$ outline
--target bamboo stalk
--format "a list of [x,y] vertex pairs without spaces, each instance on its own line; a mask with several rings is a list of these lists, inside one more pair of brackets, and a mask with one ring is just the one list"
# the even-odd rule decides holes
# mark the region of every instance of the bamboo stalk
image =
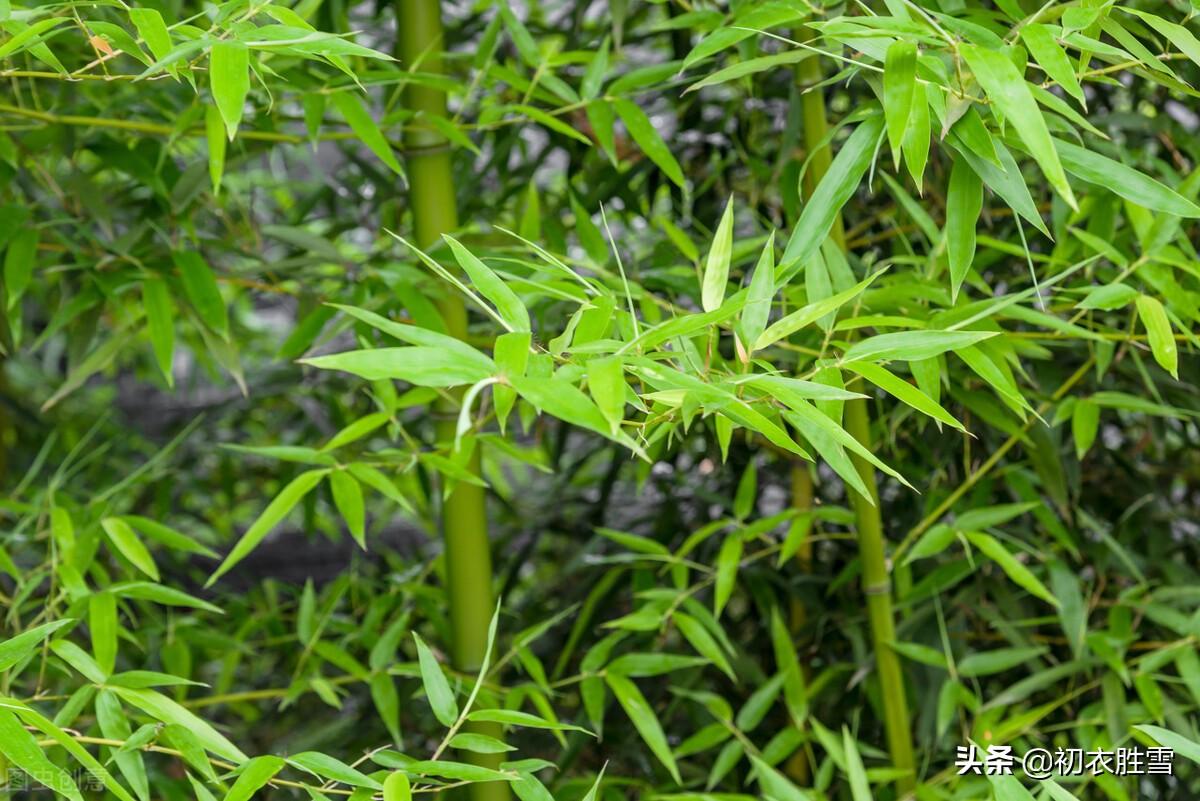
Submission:
[[[915,788],[915,769],[910,722],[902,668],[898,656],[890,646],[895,638],[894,615],[883,525],[873,465],[852,453],[850,457],[870,495],[870,500],[847,487],[855,516],[862,572],[863,591],[866,596],[889,751],[894,767],[908,772],[895,785],[902,796]],[[824,93],[816,87],[824,78],[819,57],[805,59],[797,67],[802,90],[807,89],[801,97],[805,144],[811,152],[809,165],[804,177],[805,196],[809,197],[833,160],[828,146],[820,146],[828,131]],[[869,415],[865,398],[845,402],[844,422],[847,431],[866,447],[871,447]],[[843,221],[840,212],[836,217],[830,234],[839,247],[846,249]]]
[[[486,652],[488,627],[494,608],[491,561],[487,527],[485,496],[482,487],[459,481],[442,504],[441,517],[452,640],[452,662],[459,671],[472,672],[481,665]],[[411,85],[406,92],[406,104],[418,117],[405,131],[405,149],[415,236],[418,247],[427,247],[458,227],[456,200],[448,141],[433,127],[422,123],[421,116],[446,116],[446,93],[428,85]],[[442,72],[443,36],[439,0],[401,0],[397,3],[399,56],[407,68],[420,60],[422,70],[433,75]],[[468,334],[466,308],[459,295],[448,295],[439,306],[449,334],[464,340]],[[472,801],[506,801],[510,796],[507,782],[471,784],[468,792]],[[455,409],[439,406],[438,436],[440,441],[454,441]],[[499,754],[465,753],[462,758],[480,766],[497,770],[503,757]],[[497,723],[474,726],[476,732],[502,738],[501,728]],[[478,452],[471,457],[470,470],[478,470]]]

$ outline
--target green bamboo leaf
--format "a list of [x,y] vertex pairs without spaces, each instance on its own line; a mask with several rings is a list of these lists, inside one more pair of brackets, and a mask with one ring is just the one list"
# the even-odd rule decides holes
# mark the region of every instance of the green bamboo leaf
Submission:
[[1086,98],[1070,61],[1066,53],[1056,40],[1054,27],[1039,23],[1022,26],[1020,33],[1023,41],[1031,54],[1049,78],[1056,82],[1069,94],[1074,97],[1086,108]]
[[157,363],[169,387],[173,387],[174,325],[174,307],[165,281],[158,278],[147,278],[142,283],[143,308],[146,314],[148,331]]
[[618,356],[590,360],[587,365],[588,373],[588,390],[604,418],[608,421],[610,435],[616,435],[624,418],[624,411],[626,403],[627,385],[625,379],[623,363]]
[[646,745],[667,769],[677,784],[681,783],[679,772],[665,735],[657,716],[635,684],[629,678],[616,674],[610,673],[605,676],[606,682],[632,722]]
[[[685,185],[685,179],[681,168],[665,142],[645,113],[632,101],[622,98],[612,100],[612,106],[620,117],[634,141],[652,162],[657,165],[670,180],[682,189]],[[590,104],[589,110],[596,104]]]
[[733,200],[730,196],[715,234],[707,258],[702,280],[702,307],[705,312],[713,312],[722,305],[728,281],[733,241]]
[[980,178],[964,159],[955,159],[952,166],[946,204],[945,238],[951,278],[952,300],[956,299],[960,288],[973,262],[976,246],[976,228],[982,207],[983,197],[982,183]]
[[938,90],[919,83],[915,87],[913,103],[902,146],[905,164],[919,192],[923,186],[923,175],[927,164],[931,138],[930,112],[928,98],[930,93]]
[[594,134],[597,142],[611,163],[615,166],[618,162],[615,144],[615,109],[612,103],[602,99],[597,99],[588,103],[585,109],[586,116]]
[[488,754],[503,753],[516,750],[515,747],[511,746],[496,738],[481,734],[464,732],[455,735],[449,743],[450,747],[463,751]]
[[1178,352],[1171,326],[1165,310],[1161,302],[1151,296],[1139,295],[1135,301],[1138,314],[1146,330],[1148,342],[1155,359],[1161,367],[1171,374],[1173,378],[1178,379]]
[[48,759],[32,734],[26,730],[14,713],[5,708],[0,708],[0,751],[10,762],[39,783],[74,801],[85,801],[74,781],[66,771]]
[[459,715],[459,709],[453,693],[438,661],[416,632],[412,632],[417,649],[422,680],[427,697],[436,718],[446,727],[453,726]]
[[719,70],[689,86],[683,93],[686,94],[710,86],[728,82],[786,65],[796,64],[815,55],[811,50],[787,50],[769,55],[746,59]]
[[884,126],[882,115],[874,115],[861,122],[845,141],[807,202],[788,242],[777,273],[789,276],[793,268],[805,264],[820,247],[832,228],[836,217],[857,188],[871,163]]
[[865,768],[858,750],[857,743],[847,727],[843,726],[843,748],[845,757],[847,777],[853,801],[872,801],[873,797],[871,791]]
[[681,634],[696,651],[729,677],[736,683],[737,678],[723,650],[716,640],[700,622],[685,613],[678,612],[672,617]]
[[591,734],[587,730],[577,726],[550,721],[534,715],[516,710],[488,709],[477,709],[468,714],[467,719],[474,722],[487,722],[554,731],[574,731]]
[[248,801],[260,789],[273,779],[276,774],[285,766],[286,762],[281,758],[269,755],[252,758],[242,767],[235,782],[225,796],[223,801]]
[[27,27],[22,23],[16,20],[10,21],[6,28],[14,34],[0,46],[0,58],[8,58],[13,55],[28,50],[34,50],[39,46],[44,46],[42,35],[68,21],[66,17],[48,17],[37,21]]
[[714,617],[718,617],[731,596],[735,585],[737,574],[743,551],[744,543],[741,537],[735,533],[725,538],[718,554],[716,565],[716,576],[714,590],[714,606],[713,611]]
[[808,304],[782,318],[768,327],[753,343],[753,350],[759,350],[813,323],[838,309],[860,294],[884,272],[880,271],[869,276],[851,288],[819,301]]
[[896,641],[889,644],[891,649],[908,659],[937,668],[946,669],[948,665],[946,657],[941,651],[918,643]]
[[390,145],[369,112],[360,99],[349,91],[339,91],[331,94],[333,104],[364,145],[395,173],[403,176],[403,169],[393,153]]
[[1007,774],[992,774],[988,773],[987,778],[992,787],[996,801],[1034,801],[1034,797],[1021,783],[1015,776]]
[[230,40],[221,40],[214,43],[210,51],[209,77],[212,96],[224,122],[229,140],[233,139],[242,118],[246,99],[249,91],[249,51],[245,44]]
[[878,365],[866,362],[855,362],[845,366],[850,370],[856,373],[906,404],[929,416],[958,430],[965,431],[964,426],[939,404],[930,398],[913,385]]
[[94,593],[89,599],[89,624],[93,653],[103,674],[110,674],[114,671],[118,649],[119,629],[116,602],[116,597],[110,592]]
[[128,9],[128,14],[138,33],[149,49],[156,60],[163,60],[172,52],[173,45],[169,31],[159,11],[153,8],[135,7]]
[[[96,695],[95,710],[102,735],[107,738],[124,742],[126,745],[116,751],[113,756],[119,768],[141,801],[149,801],[150,797],[149,783],[141,753],[127,750],[130,742],[134,741],[133,733],[129,722],[121,707],[118,697],[111,690],[102,690]],[[147,731],[152,737],[155,730],[152,725]]]
[[406,765],[405,770],[419,776],[434,776],[455,781],[472,782],[513,781],[519,778],[517,774],[499,771],[488,768],[470,764],[440,760],[415,761]]
[[1088,399],[1080,399],[1075,405],[1072,412],[1071,425],[1077,458],[1081,460],[1091,447],[1097,435],[1099,426],[1099,405]]
[[458,263],[469,277],[474,288],[495,305],[497,311],[510,328],[510,331],[522,332],[531,330],[528,312],[523,303],[507,284],[494,272],[450,235],[443,233],[443,238],[450,247]]
[[355,787],[365,787],[377,790],[383,790],[383,785],[368,776],[333,757],[319,752],[306,751],[287,758],[286,762],[310,772],[319,777]]
[[8,670],[33,652],[44,639],[63,627],[73,623],[74,619],[62,619],[43,624],[23,632],[0,643],[0,672]]
[[[882,99],[885,115],[888,141],[893,155],[894,166],[898,171],[902,152],[902,145],[912,112],[917,86],[916,80],[917,46],[911,41],[898,39],[887,48],[884,66]],[[922,91],[920,100],[924,101],[924,95]]]
[[386,379],[401,380],[416,386],[448,387],[472,384],[492,376],[496,372],[493,364],[438,347],[412,346],[407,347],[360,350],[298,360],[303,364],[322,369],[344,371],[371,381]]
[[509,376],[509,382],[521,397],[543,412],[576,426],[594,431],[608,437],[617,439],[637,450],[637,446],[623,434],[619,432],[614,436],[609,422],[594,402],[575,385],[563,379],[528,376],[519,377]]
[[995,538],[983,532],[966,532],[967,539],[989,558],[998,564],[1014,582],[1032,594],[1058,608],[1058,601],[1027,567],[1019,561]]
[[151,689],[135,689],[115,686],[111,688],[126,702],[141,709],[152,717],[167,724],[176,724],[189,730],[207,750],[225,759],[240,763],[244,762],[249,758],[207,722],[173,700]]
[[314,488],[329,471],[328,469],[314,469],[300,474],[284,487],[243,535],[218,568],[206,582],[205,587],[212,586],[217,580],[250,553],[273,528],[286,517],[291,510],[310,490]]
[[1092,288],[1084,299],[1076,306],[1081,309],[1111,311],[1126,306],[1140,295],[1137,291],[1125,284],[1118,282]]
[[97,684],[105,683],[108,675],[95,660],[78,646],[68,640],[60,639],[53,641],[50,645],[50,649],[74,669],[90,681]]
[[362,549],[366,551],[365,536],[365,519],[363,495],[361,487],[357,480],[347,471],[335,470],[329,474],[330,489],[335,506],[345,522],[353,538]]
[[773,229],[764,246],[751,278],[746,301],[740,316],[741,330],[747,348],[752,350],[765,329],[770,312],[772,298],[775,292],[774,240],[775,234]]
[[1200,745],[1185,737],[1173,731],[1157,726],[1143,724],[1132,727],[1147,735],[1160,745],[1169,748],[1176,753],[1180,754],[1192,761],[1200,764]]
[[764,797],[778,801],[808,801],[812,797],[807,793],[801,790],[779,771],[759,757],[750,753],[749,758],[754,768],[754,773]]
[[1004,53],[970,44],[962,44],[960,51],[979,83],[1007,121],[1011,123],[1052,186],[1072,209],[1077,209],[1077,204],[1067,180],[1045,120],[1033,96],[1019,71]]
[[1020,666],[1027,665],[1046,653],[1048,649],[1044,647],[1014,647],[971,653],[958,662],[957,669],[960,675],[968,677],[987,676]]
[[[883,472],[895,478],[903,484],[911,488],[911,484],[899,473],[886,464],[852,435],[812,405],[799,399],[788,398],[785,391],[780,397],[787,405],[789,410],[784,414],[799,431],[812,441],[814,446],[826,461],[831,461],[825,452],[829,450],[828,444],[823,445],[818,443],[818,439],[823,439],[839,448],[847,448]],[[862,492],[864,496],[870,499],[856,468],[851,465],[845,474],[835,466],[842,478],[856,490]],[[815,433],[820,432],[821,436],[814,438]]]
[[8,308],[12,309],[20,299],[30,284],[36,263],[39,238],[39,230],[30,224],[18,232],[10,241],[5,255],[3,272]]
[[1095,152],[1065,141],[1054,139],[1053,144],[1066,170],[1085,181],[1149,209],[1180,217],[1191,218],[1200,217],[1200,206],[1154,179],[1126,165]]
[[945,352],[966,348],[997,335],[997,332],[975,331],[949,331],[920,330],[879,334],[856,343],[846,350],[841,359],[842,364],[868,360],[874,361],[897,360],[912,361],[930,358]]
[[407,774],[402,771],[398,770],[390,773],[383,783],[383,801],[411,801],[412,797],[411,786]]
[[1200,64],[1200,40],[1184,26],[1171,22],[1151,13],[1123,6],[1120,10],[1139,17],[1165,37],[1167,41],[1176,47],[1196,64]]
[[221,337],[226,338],[228,334],[228,319],[226,306],[212,271],[201,255],[194,251],[174,251],[171,256],[180,274],[186,296],[202,322]]
[[223,614],[223,610],[216,606],[174,588],[148,582],[122,582],[110,586],[107,591],[115,595],[149,601],[162,605],[200,609],[217,614]]
[[159,581],[159,574],[154,559],[129,525],[119,518],[105,518],[100,521],[102,527],[112,545],[139,570],[146,574],[155,582]]
[[206,136],[208,148],[209,166],[209,173],[214,196],[218,194],[226,160],[226,141],[222,127],[222,119],[220,111],[216,106],[207,106],[205,116]]

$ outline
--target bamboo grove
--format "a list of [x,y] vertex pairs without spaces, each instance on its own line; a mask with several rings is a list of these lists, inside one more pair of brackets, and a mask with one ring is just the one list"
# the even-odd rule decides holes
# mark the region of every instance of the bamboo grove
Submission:
[[[1200,794],[1200,394],[1197,390],[1200,28],[1186,2],[879,0],[828,4],[798,0],[259,2],[0,1],[0,599],[0,761],[8,799],[46,791],[72,799],[244,801],[252,797],[401,801],[444,794],[473,801],[741,801],[1170,801]],[[1170,771],[1092,763],[1035,776],[1023,753],[1160,753],[1171,749]],[[1017,755],[1014,770],[964,769],[964,752]]]

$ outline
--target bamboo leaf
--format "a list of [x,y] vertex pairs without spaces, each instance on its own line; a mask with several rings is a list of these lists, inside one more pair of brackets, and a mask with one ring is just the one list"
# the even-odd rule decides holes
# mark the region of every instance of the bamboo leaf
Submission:
[[1052,605],[1058,607],[1058,602],[1036,576],[998,541],[990,535],[980,532],[967,532],[966,538],[988,557],[999,565],[1014,582],[1032,594]]
[[213,585],[217,580],[250,553],[273,528],[286,517],[291,510],[310,490],[314,488],[330,470],[324,469],[314,469],[300,474],[284,487],[243,535],[233,549],[206,582],[205,587]]
[[355,540],[362,549],[366,551],[364,504],[362,490],[357,480],[348,471],[336,470],[329,474],[330,488],[335,505]]
[[956,299],[960,288],[973,262],[976,248],[976,228],[983,201],[982,181],[964,159],[955,159],[951,171],[946,206],[945,239],[951,277],[952,299]]
[[1011,123],[1052,186],[1073,210],[1078,208],[1045,121],[1029,88],[1013,63],[1000,51],[987,49],[971,44],[963,44],[959,50],[984,90],[1007,120]]
[[677,784],[681,783],[680,775],[665,734],[657,717],[641,692],[631,680],[618,674],[608,673],[605,677],[607,683],[643,740],[651,751],[667,769]]
[[200,254],[194,251],[174,251],[171,256],[180,274],[186,296],[202,322],[222,338],[228,337],[228,318],[225,302],[220,292],[213,272]]
[[902,152],[902,145],[912,112],[917,86],[916,80],[917,46],[911,41],[899,39],[888,46],[884,66],[882,97],[889,145],[892,151],[894,166],[898,171]]
[[937,420],[961,431],[966,431],[961,423],[940,405],[907,381],[891,373],[881,366],[866,362],[856,362],[845,365],[846,367],[913,408]]
[[713,312],[721,306],[724,299],[730,267],[733,232],[733,200],[731,196],[726,206],[708,254],[702,282],[702,307],[705,312]]
[[367,109],[359,98],[348,91],[340,91],[331,94],[333,104],[363,144],[396,174],[403,175],[403,169],[393,153],[390,145]]
[[148,278],[142,282],[143,307],[147,318],[147,330],[150,337],[157,364],[165,379],[168,387],[173,387],[174,381],[173,369],[174,351],[174,308],[165,281],[157,278]]
[[872,801],[873,798],[865,769],[854,738],[847,727],[843,727],[843,745],[845,757],[847,777],[853,801]]
[[673,183],[682,188],[686,185],[681,168],[668,147],[643,110],[630,100],[618,97],[611,105],[624,123],[630,135],[645,154]]
[[1114,193],[1148,209],[1186,218],[1200,218],[1200,206],[1152,178],[1126,165],[1095,152],[1055,138],[1053,144],[1067,170],[1083,180]]
[[19,634],[0,643],[0,672],[8,670],[33,652],[42,641],[56,631],[74,622],[74,619],[62,619],[42,624]]
[[1147,295],[1139,295],[1136,300],[1138,315],[1146,329],[1148,342],[1155,359],[1162,368],[1178,380],[1178,354],[1173,332],[1164,307],[1157,299]]
[[494,366],[473,357],[467,357],[458,352],[430,346],[407,347],[360,350],[298,360],[303,364],[322,369],[344,371],[371,381],[386,379],[401,380],[416,386],[449,387],[472,384],[490,377],[495,371]]
[[904,331],[877,335],[856,343],[846,350],[841,359],[842,364],[868,360],[876,361],[895,360],[913,361],[930,358],[945,352],[969,347],[994,336],[997,332],[973,331]]
[[1031,54],[1048,77],[1060,85],[1069,94],[1076,99],[1086,108],[1086,98],[1079,83],[1073,67],[1066,53],[1056,40],[1052,26],[1039,23],[1022,26],[1020,33],[1023,41]]
[[215,103],[225,124],[228,137],[232,141],[242,118],[245,103],[249,90],[249,51],[245,44],[230,40],[222,40],[214,43],[210,51],[210,88]]
[[459,715],[459,709],[453,693],[438,661],[416,632],[412,632],[417,649],[423,685],[428,699],[435,716],[441,724],[448,727],[453,726]]
[[443,234],[443,239],[447,242],[457,261],[470,278],[473,286],[486,298],[494,304],[499,314],[509,326],[509,330],[519,332],[531,330],[528,312],[522,302],[503,280],[455,239],[447,234]]
[[390,773],[383,783],[383,795],[384,801],[411,801],[412,797],[411,786],[407,774],[398,770]]
[[159,574],[152,556],[128,524],[119,518],[104,518],[100,523],[113,546],[139,570],[146,574],[155,582],[159,581]]
[[45,755],[32,734],[25,729],[14,713],[6,709],[0,708],[0,752],[13,764],[39,783],[74,801],[83,801],[83,797],[74,781],[64,769],[50,761]]
[[220,110],[215,106],[206,106],[205,123],[209,162],[209,173],[214,196],[218,194],[225,167],[226,155],[226,141],[222,127],[222,118]]
[[754,342],[753,350],[759,350],[772,344],[813,323],[841,307],[861,294],[883,271],[879,271],[869,276],[850,289],[836,294],[817,302],[808,304],[782,318],[768,327]]
[[286,763],[283,759],[273,756],[260,756],[249,760],[242,768],[236,780],[224,798],[224,801],[248,801],[260,789],[273,779]]
[[859,124],[843,144],[830,166],[807,202],[788,242],[777,272],[788,276],[793,266],[805,264],[820,247],[832,228],[836,217],[857,188],[870,165],[884,125],[882,116],[870,116]]
[[1072,413],[1071,425],[1077,458],[1081,460],[1091,447],[1097,435],[1099,426],[1099,405],[1087,399],[1081,399],[1076,403]]

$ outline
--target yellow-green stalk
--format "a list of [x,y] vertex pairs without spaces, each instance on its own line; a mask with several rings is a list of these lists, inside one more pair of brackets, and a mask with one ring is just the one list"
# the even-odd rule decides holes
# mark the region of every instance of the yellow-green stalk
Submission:
[[[495,607],[484,489],[466,482],[458,482],[441,508],[441,524],[445,547],[445,566],[452,635],[452,659],[456,669],[469,674],[479,669],[487,648],[487,630]],[[405,128],[405,156],[416,245],[423,248],[436,244],[443,233],[454,233],[458,224],[449,142],[433,127],[422,123],[421,116],[446,116],[446,96],[441,90],[416,83],[406,90],[406,106],[418,116]],[[420,60],[422,72],[435,73],[442,71],[443,36],[439,0],[398,0],[399,57],[406,68]],[[450,334],[463,340],[467,335],[467,312],[461,296],[450,294],[438,307]],[[471,801],[509,801],[509,789],[505,781],[469,785]],[[454,441],[456,411],[451,405],[437,408],[439,441]],[[496,769],[503,756],[469,753],[462,757],[480,766]],[[499,738],[503,734],[495,723],[476,726],[473,730]],[[478,454],[474,455],[470,468],[478,469]]]
[[[895,784],[902,795],[915,787],[915,770],[910,721],[901,663],[891,644],[895,639],[894,615],[883,525],[873,465],[852,453],[851,460],[871,495],[869,499],[848,488],[855,517],[859,548],[863,591],[866,596],[889,753],[895,767],[909,772]],[[817,86],[824,78],[819,57],[813,56],[798,64],[805,145],[812,153],[804,179],[805,197],[809,196],[827,171],[832,159],[828,146],[820,146],[828,132],[824,94]],[[845,402],[844,423],[847,431],[866,447],[871,447],[869,414],[865,398]],[[842,217],[838,213],[830,234],[842,249],[846,247]]]

